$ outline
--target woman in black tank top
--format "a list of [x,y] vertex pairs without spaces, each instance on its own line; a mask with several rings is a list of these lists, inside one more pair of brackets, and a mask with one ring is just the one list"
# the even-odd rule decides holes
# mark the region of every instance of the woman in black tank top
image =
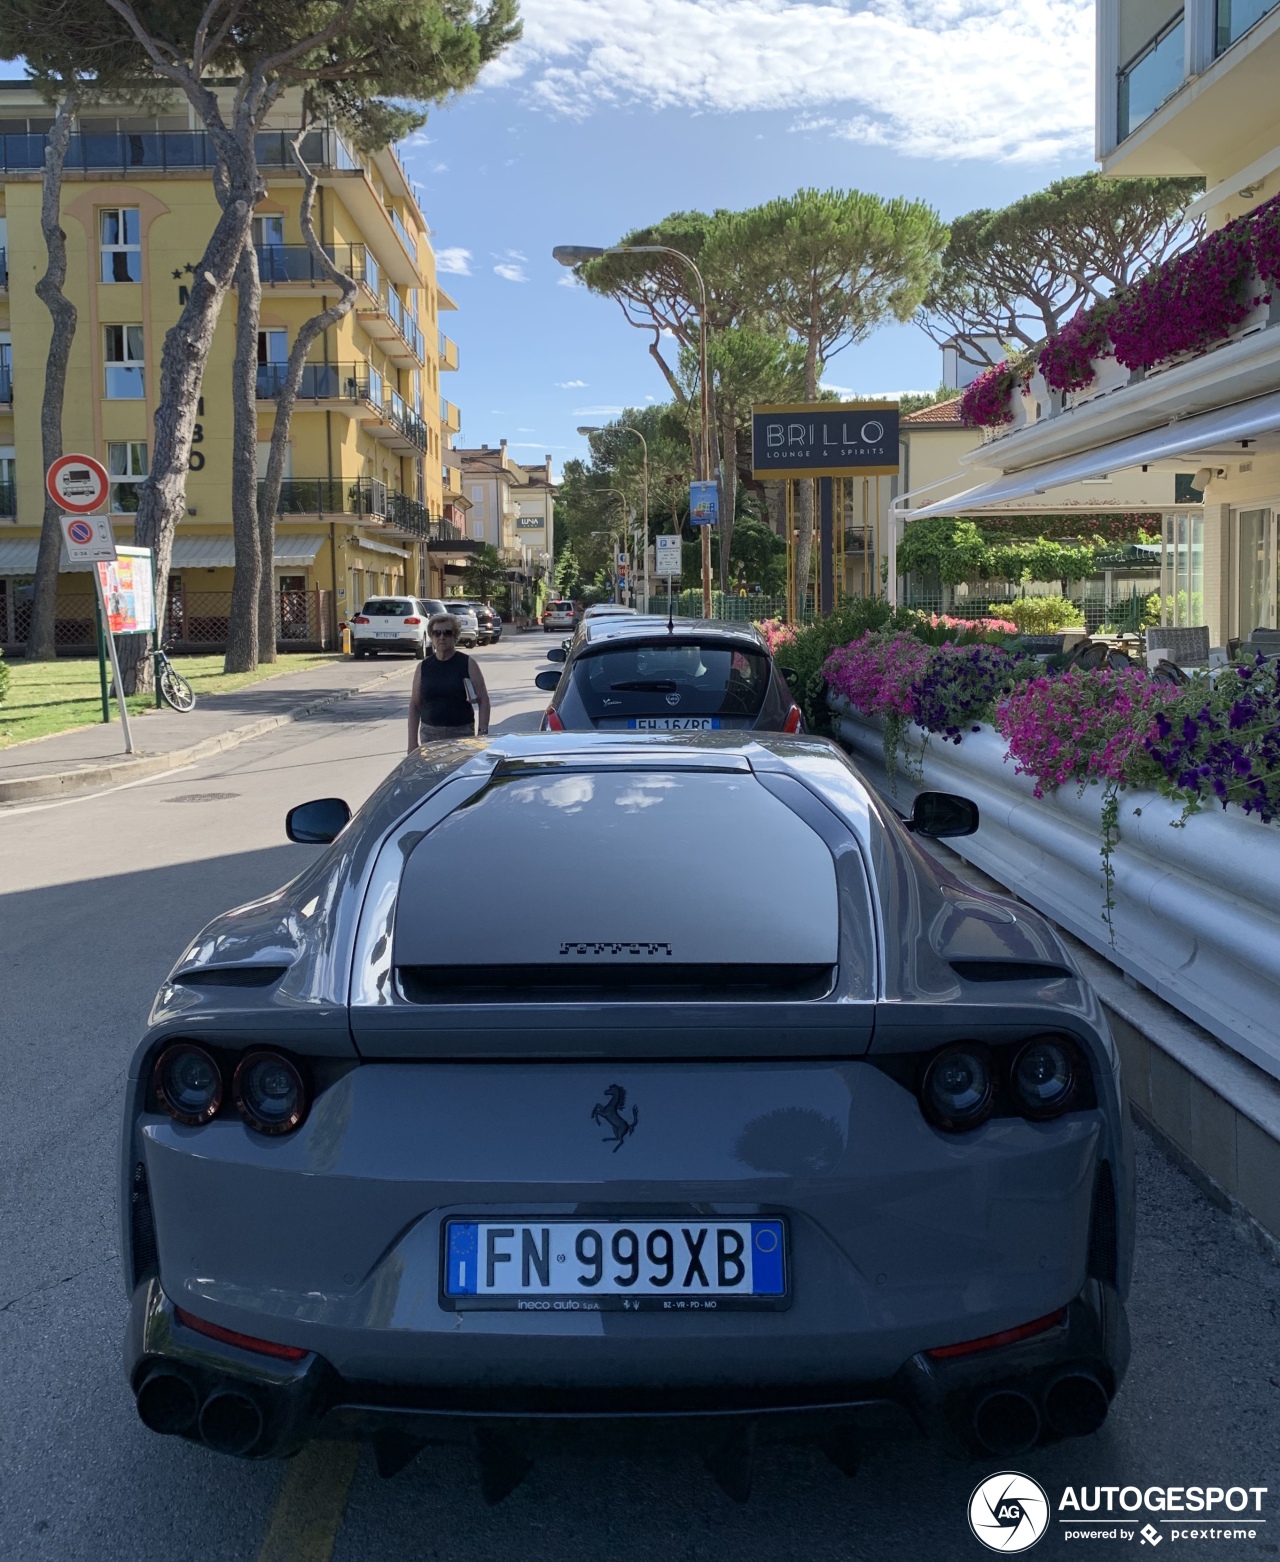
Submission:
[[428,625],[432,654],[418,665],[413,682],[409,710],[408,752],[413,754],[422,742],[476,736],[467,684],[470,680],[479,708],[478,735],[488,734],[490,701],[478,664],[456,649],[457,622],[450,614],[433,615]]

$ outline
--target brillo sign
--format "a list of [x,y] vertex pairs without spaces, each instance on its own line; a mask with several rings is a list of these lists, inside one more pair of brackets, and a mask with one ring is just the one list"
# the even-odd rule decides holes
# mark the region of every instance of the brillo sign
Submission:
[[752,413],[753,445],[753,475],[756,480],[826,476],[864,476],[896,474],[899,470],[898,403],[878,401],[855,403],[809,403],[754,407]]

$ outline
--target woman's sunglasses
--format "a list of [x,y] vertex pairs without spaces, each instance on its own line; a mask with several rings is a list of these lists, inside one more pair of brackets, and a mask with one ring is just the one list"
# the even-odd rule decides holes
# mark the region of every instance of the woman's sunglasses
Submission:
[[432,638],[439,639],[452,639],[456,637],[456,631],[449,629],[439,629],[430,632]]

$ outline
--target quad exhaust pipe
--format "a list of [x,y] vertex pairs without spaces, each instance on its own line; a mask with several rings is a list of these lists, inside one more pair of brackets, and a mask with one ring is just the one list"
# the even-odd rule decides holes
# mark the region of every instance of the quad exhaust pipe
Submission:
[[148,1428],[162,1435],[194,1436],[219,1453],[242,1456],[251,1453],[261,1440],[266,1426],[262,1408],[250,1395],[228,1387],[217,1387],[202,1397],[188,1376],[163,1367],[148,1373],[135,1392],[139,1417]]
[[1039,1440],[1044,1426],[1059,1437],[1085,1436],[1097,1431],[1106,1419],[1110,1402],[1101,1381],[1091,1372],[1068,1368],[1050,1379],[1038,1399],[1022,1389],[1006,1387],[991,1391],[978,1400],[972,1411],[972,1432],[981,1448],[996,1456],[1009,1457],[1029,1451]]

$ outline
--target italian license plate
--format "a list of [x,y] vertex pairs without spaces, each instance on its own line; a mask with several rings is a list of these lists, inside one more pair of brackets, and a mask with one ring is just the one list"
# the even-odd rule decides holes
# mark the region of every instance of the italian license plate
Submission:
[[375,631],[375,638],[385,638],[394,639],[399,638],[397,631]]
[[629,718],[627,724],[628,730],[647,731],[695,731],[720,730],[721,720],[715,717],[675,717]]
[[451,1307],[535,1311],[702,1311],[781,1308],[789,1305],[785,1224],[780,1219],[701,1221],[680,1217],[661,1221],[529,1219],[513,1218],[494,1221],[449,1220],[445,1226],[443,1300]]

